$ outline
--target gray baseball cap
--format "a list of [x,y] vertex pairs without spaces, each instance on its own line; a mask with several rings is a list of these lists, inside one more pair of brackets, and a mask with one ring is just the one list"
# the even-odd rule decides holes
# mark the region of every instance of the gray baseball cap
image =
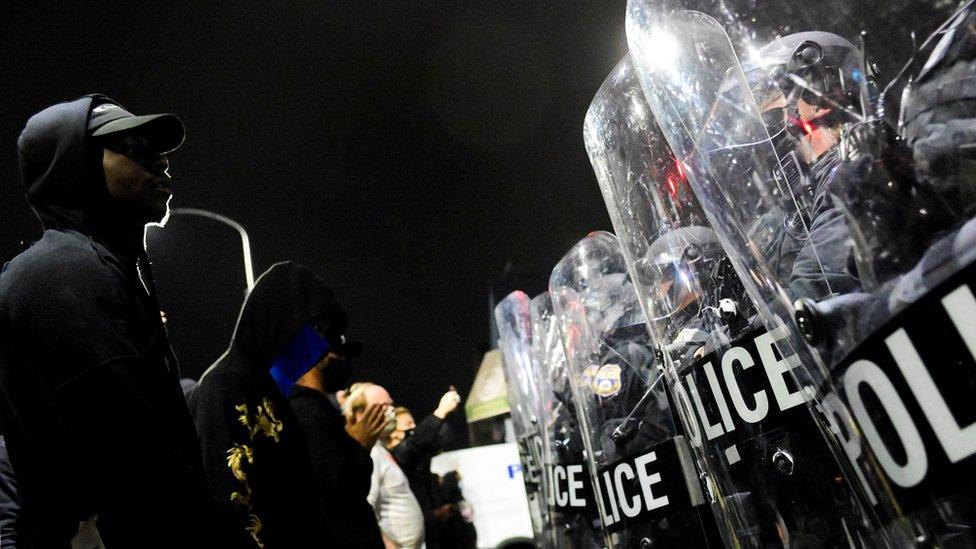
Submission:
[[105,101],[93,107],[88,124],[88,129],[92,136],[98,137],[131,130],[139,129],[145,133],[153,149],[160,154],[170,153],[178,148],[184,142],[186,131],[183,122],[177,115],[170,113],[155,114],[136,116],[116,103],[109,101]]

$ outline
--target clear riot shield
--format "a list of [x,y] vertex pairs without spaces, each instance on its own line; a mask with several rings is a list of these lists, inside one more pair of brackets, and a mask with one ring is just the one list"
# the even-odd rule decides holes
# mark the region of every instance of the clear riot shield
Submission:
[[715,500],[716,514],[722,523],[728,545],[743,547],[791,546],[820,547],[860,545],[865,522],[827,443],[805,402],[805,394],[787,372],[795,363],[796,355],[775,353],[775,344],[784,331],[767,331],[686,180],[686,169],[674,154],[656,123],[629,56],[619,63],[593,99],[584,124],[585,142],[637,293],[648,318],[647,326],[660,355],[666,379],[682,410],[688,436]]
[[562,335],[570,371],[572,390],[585,434],[584,440],[603,523],[613,547],[625,548],[722,547],[722,542],[686,438],[673,417],[663,372],[647,333],[645,318],[627,271],[617,239],[610,233],[596,231],[580,242],[557,264],[550,280],[550,294],[563,321]]
[[539,373],[532,355],[532,324],[530,299],[524,292],[516,291],[507,296],[495,307],[495,315],[499,336],[499,346],[502,352],[513,426],[515,433],[536,543],[540,547],[548,547],[547,528],[550,523],[548,506],[546,502],[546,478],[541,467],[544,448],[542,433],[542,406],[538,379]]
[[[825,17],[809,18],[787,3],[766,6],[762,11],[722,9],[722,2],[695,12],[687,2],[631,0],[628,5],[628,38],[643,87],[657,119],[731,260],[770,329],[786,329],[789,335],[776,343],[781,355],[798,354],[803,366],[790,371],[801,384],[809,386],[843,457],[849,482],[858,488],[880,534],[897,546],[973,546],[976,502],[976,407],[969,396],[975,388],[976,299],[971,293],[974,225],[970,152],[976,148],[970,84],[974,79],[972,2],[953,13],[955,5],[917,1],[867,2],[875,11],[846,11],[840,21],[828,4],[815,4]],[[914,63],[906,63],[912,49],[908,30],[914,26],[922,40]],[[899,100],[904,128],[894,123]],[[868,29],[868,40],[858,40],[857,29]],[[817,29],[813,32],[788,34],[795,29]]]
[[543,458],[549,509],[549,530],[550,538],[555,547],[577,549],[601,549],[606,546],[587,466],[578,412],[571,396],[571,383],[560,333],[560,320],[554,312],[551,298],[547,292],[532,299],[533,355],[540,373],[543,422]]

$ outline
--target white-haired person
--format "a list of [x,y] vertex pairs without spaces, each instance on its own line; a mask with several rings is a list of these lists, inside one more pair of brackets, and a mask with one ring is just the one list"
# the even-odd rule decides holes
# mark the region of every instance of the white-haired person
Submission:
[[[386,548],[420,549],[424,544],[424,517],[420,506],[410,487],[407,477],[382,442],[378,441],[373,447],[370,453],[373,463],[373,471],[368,499],[376,514]],[[364,420],[368,407],[380,405],[385,407],[387,422],[381,440],[389,437],[396,427],[396,419],[392,399],[386,389],[373,383],[359,383],[352,388],[342,401],[343,413],[357,423]]]

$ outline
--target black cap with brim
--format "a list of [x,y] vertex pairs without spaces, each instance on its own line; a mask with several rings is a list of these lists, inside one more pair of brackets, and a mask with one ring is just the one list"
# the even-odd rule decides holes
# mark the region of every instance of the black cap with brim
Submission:
[[342,356],[347,359],[352,359],[356,358],[362,354],[364,350],[364,345],[359,342],[345,342],[338,345],[330,351]]
[[145,134],[155,152],[162,154],[170,153],[178,148],[184,141],[186,132],[184,124],[179,117],[171,113],[167,113],[136,116],[114,103],[107,102],[96,106],[92,111],[89,121],[89,128],[92,136],[99,137],[138,129]]

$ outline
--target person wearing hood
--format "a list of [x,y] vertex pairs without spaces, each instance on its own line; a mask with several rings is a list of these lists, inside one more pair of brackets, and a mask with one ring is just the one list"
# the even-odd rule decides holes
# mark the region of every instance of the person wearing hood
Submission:
[[369,493],[373,471],[373,463],[370,452],[387,425],[385,409],[380,405],[370,405],[360,420],[343,417],[338,405],[329,398],[347,385],[352,369],[350,361],[361,353],[362,345],[348,342],[340,352],[330,352],[327,357],[299,379],[290,393],[289,402],[303,430],[308,446],[315,488],[323,507],[331,546],[383,549],[383,542],[375,514],[367,499]]
[[172,190],[167,154],[181,145],[186,131],[179,118],[171,114],[134,116],[106,96],[90,95],[46,108],[29,119],[18,140],[20,167],[28,201],[44,227],[42,238],[5,265],[0,279],[0,415],[13,468],[16,473],[21,507],[16,525],[19,547],[68,547],[77,536],[92,535],[112,547],[215,546],[222,533],[219,508],[206,489],[196,432],[180,388],[178,366],[160,317],[155,287],[143,241],[145,226],[165,219]]
[[333,356],[345,356],[349,350],[343,339],[347,316],[322,278],[306,267],[285,261],[274,265],[259,277],[242,307],[229,348],[202,376],[189,402],[201,441],[205,472],[212,492],[226,512],[235,518],[238,543],[245,547],[275,549],[279,548],[330,547],[323,504],[314,488],[314,475],[302,427],[286,399],[297,381],[316,366],[329,371]]

